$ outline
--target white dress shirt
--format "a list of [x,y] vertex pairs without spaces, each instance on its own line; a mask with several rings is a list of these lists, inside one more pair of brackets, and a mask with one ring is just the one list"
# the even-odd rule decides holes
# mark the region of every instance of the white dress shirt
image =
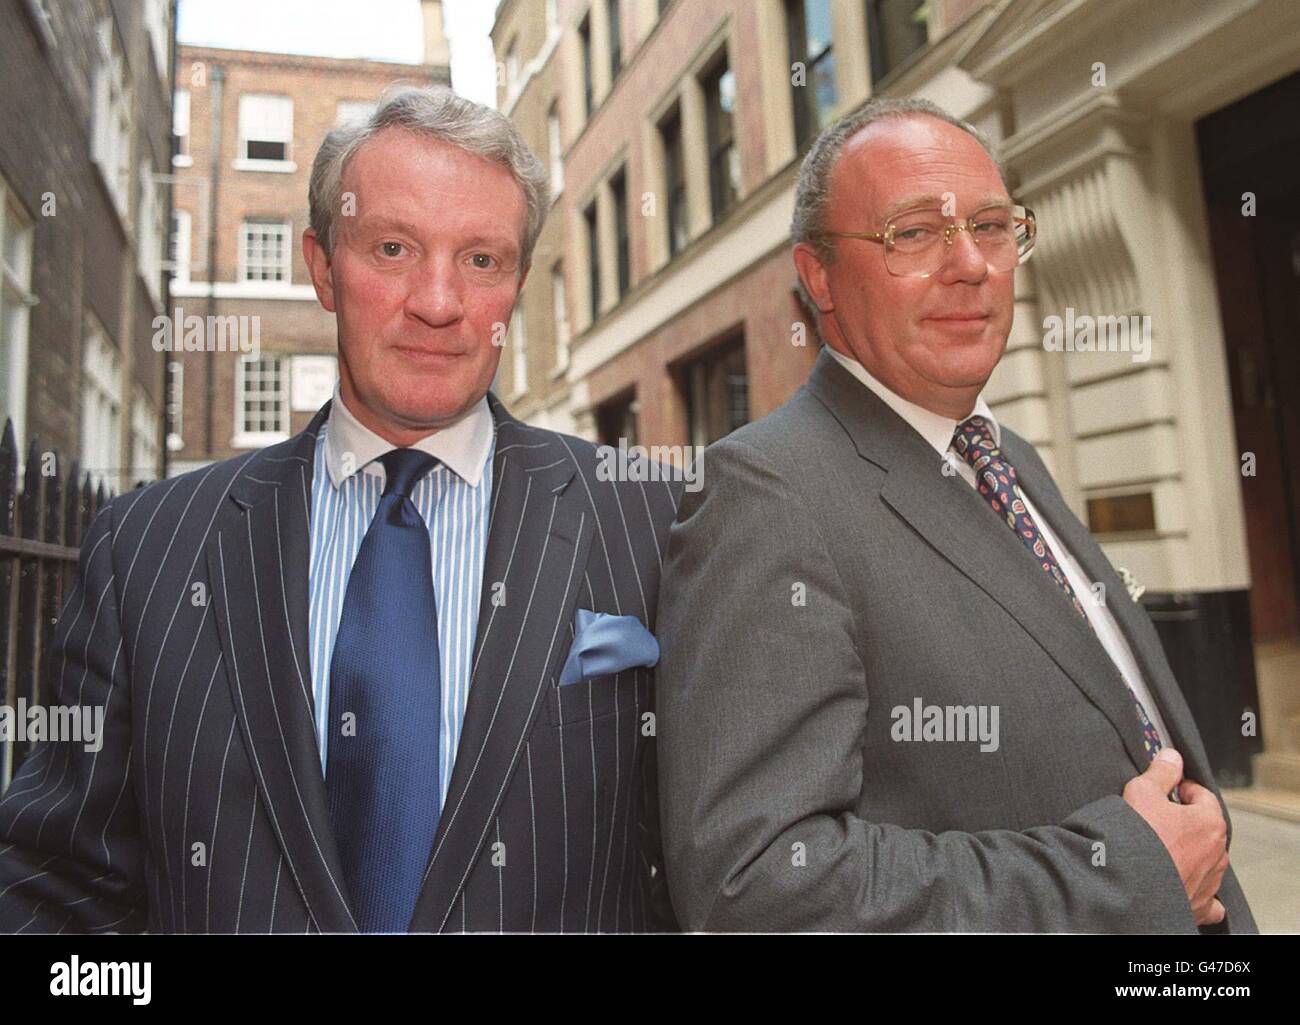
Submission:
[[[1157,705],[1127,641],[1109,608],[1097,599],[1092,581],[1024,492],[1019,490],[1026,508],[1086,612],[1098,639],[1123,679],[1137,696],[1165,745],[1170,744],[1170,736]],[[977,485],[975,471],[952,447],[952,438],[960,422],[916,405],[895,393],[869,373],[862,364],[826,345],[827,353],[876,395],[921,436],[942,457],[948,457],[964,480],[974,489]],[[988,422],[995,442],[1000,446],[1000,425],[980,394],[970,415],[980,415]],[[1118,600],[1129,600],[1126,593]]]
[[[440,671],[440,784],[444,801],[455,762],[469,694],[490,514],[495,425],[485,397],[454,423],[409,446],[436,457],[440,463],[412,486],[410,498],[429,531],[436,608]],[[396,447],[361,423],[343,401],[336,382],[330,413],[316,440],[309,527],[309,655],[322,773],[327,771],[330,713],[330,684],[334,648],[351,570],[379,503],[386,476],[380,456]]]

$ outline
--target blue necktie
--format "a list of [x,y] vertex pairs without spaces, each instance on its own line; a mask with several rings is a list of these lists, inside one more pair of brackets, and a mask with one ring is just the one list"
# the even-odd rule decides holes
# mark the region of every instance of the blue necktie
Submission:
[[416,482],[437,465],[436,457],[403,447],[379,457],[386,471],[385,488],[349,576],[331,667],[330,722],[326,777],[331,819],[358,928],[364,932],[404,932],[408,929],[438,825],[441,799],[439,761],[441,707],[439,646],[429,530],[409,496]]

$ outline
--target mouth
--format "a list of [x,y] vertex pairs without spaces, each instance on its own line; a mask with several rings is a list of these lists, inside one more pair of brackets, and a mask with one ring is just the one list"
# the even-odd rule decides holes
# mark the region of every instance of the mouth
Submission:
[[986,313],[974,312],[963,312],[926,317],[922,319],[933,323],[946,330],[971,332],[981,330],[990,321],[990,315]]
[[405,358],[418,363],[433,365],[445,364],[464,357],[467,353],[412,345],[397,345],[392,348]]

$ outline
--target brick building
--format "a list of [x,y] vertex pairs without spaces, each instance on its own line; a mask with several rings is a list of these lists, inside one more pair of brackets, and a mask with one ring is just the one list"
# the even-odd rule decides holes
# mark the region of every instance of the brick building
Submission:
[[73,4],[36,0],[0,0],[0,349],[0,423],[12,419],[21,453],[34,438],[40,447],[78,460],[81,470],[113,491],[161,475],[165,360],[151,345],[153,320],[166,306],[163,264],[166,248],[174,8],[170,0],[97,0]]
[[[563,184],[517,316],[524,323],[500,393],[530,419],[612,443],[622,436],[652,445],[705,444],[782,403],[803,382],[819,343],[797,300],[788,233],[799,164],[817,130],[875,96],[923,96],[973,123],[998,144],[1017,197],[1037,211],[1041,238],[1032,260],[1019,270],[1016,318],[1007,353],[984,392],[995,413],[1039,447],[1070,503],[1116,563],[1137,577],[1225,785],[1249,782],[1258,784],[1242,801],[1300,816],[1300,401],[1295,270],[1300,264],[1297,176],[1300,7],[1282,0],[1245,0],[1209,5],[1140,0],[502,0],[492,35],[501,73],[498,100]],[[1145,322],[1151,342],[1144,359],[1127,350],[1055,351],[1046,344],[1048,320],[1077,314]]]
[[172,414],[168,438],[171,475],[284,439],[302,428],[330,394],[337,374],[335,318],[318,304],[301,250],[301,234],[308,225],[308,186],[312,161],[325,134],[342,121],[370,113],[378,97],[392,85],[450,84],[449,56],[439,0],[423,0],[424,61],[414,64],[282,54],[185,45],[178,46],[174,135],[175,199],[172,217],[171,292],[178,326],[195,316],[218,326],[204,334],[204,342],[219,351],[172,351],[169,363]]

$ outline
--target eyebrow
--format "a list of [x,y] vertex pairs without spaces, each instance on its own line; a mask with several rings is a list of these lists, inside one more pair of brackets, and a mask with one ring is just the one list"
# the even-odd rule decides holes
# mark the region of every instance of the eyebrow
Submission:
[[[886,223],[900,213],[913,209],[937,206],[942,208],[946,196],[942,194],[930,194],[921,196],[912,196],[890,205],[883,213],[882,218]],[[975,205],[976,211],[998,206],[1008,206],[1013,205],[1010,197],[999,194],[988,194]]]
[[[389,217],[374,217],[357,225],[357,232],[364,237],[394,231],[415,236],[416,230],[409,222]],[[491,236],[479,234],[471,237],[464,242],[465,246],[490,246],[503,248],[512,254],[517,253],[518,243],[508,236]]]

